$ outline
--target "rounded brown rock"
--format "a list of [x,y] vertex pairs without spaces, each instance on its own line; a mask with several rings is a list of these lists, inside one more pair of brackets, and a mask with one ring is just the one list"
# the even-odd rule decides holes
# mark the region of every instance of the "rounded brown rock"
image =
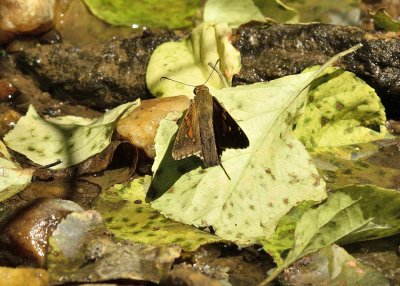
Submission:
[[49,238],[61,219],[71,212],[79,212],[84,210],[78,205],[71,201],[59,199],[46,199],[37,200],[27,207],[23,209],[13,218],[9,221],[4,230],[4,241],[13,254],[17,254],[33,263],[30,264],[38,265],[42,267],[45,265],[48,243]]
[[5,79],[0,79],[0,102],[11,102],[15,100],[19,94],[19,90],[9,81]]
[[21,116],[17,111],[10,109],[0,115],[0,134],[3,135],[12,130],[20,118]]

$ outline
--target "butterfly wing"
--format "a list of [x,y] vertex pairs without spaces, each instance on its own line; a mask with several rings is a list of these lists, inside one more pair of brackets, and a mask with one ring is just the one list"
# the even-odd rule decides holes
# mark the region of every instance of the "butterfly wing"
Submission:
[[219,102],[214,96],[213,99],[213,121],[214,131],[218,149],[220,155],[224,149],[231,148],[238,149],[247,148],[249,145],[249,140],[244,132],[237,123],[223,106]]
[[174,143],[172,150],[172,156],[174,160],[179,160],[195,155],[202,157],[202,148],[200,134],[200,128],[198,114],[195,101],[191,100],[187,111],[179,127]]

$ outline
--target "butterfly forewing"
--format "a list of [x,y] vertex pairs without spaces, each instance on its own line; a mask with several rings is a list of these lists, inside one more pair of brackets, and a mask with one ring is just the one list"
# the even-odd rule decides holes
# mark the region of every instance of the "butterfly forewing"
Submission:
[[193,155],[202,156],[202,146],[200,136],[200,130],[198,114],[195,101],[191,100],[187,111],[179,127],[174,143],[172,150],[172,157],[176,160],[180,160],[184,158],[189,157]]
[[213,98],[213,119],[214,131],[216,139],[216,144],[219,150],[217,151],[221,154],[222,151],[227,148],[247,148],[249,145],[249,140],[244,132],[232,117],[227,111],[219,102],[214,96]]

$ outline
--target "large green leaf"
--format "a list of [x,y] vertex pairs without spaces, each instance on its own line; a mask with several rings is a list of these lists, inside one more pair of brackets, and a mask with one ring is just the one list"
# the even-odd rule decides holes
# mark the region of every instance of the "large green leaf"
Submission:
[[[383,140],[353,145],[347,145],[343,146],[313,149],[311,154],[317,166],[318,171],[324,178],[328,189],[337,190],[339,191],[349,189],[355,190],[354,194],[360,194],[359,188],[364,189],[361,185],[368,184],[375,185],[370,187],[375,189],[374,193],[375,198],[372,198],[370,189],[365,188],[367,190],[360,201],[364,205],[373,199],[379,201],[384,201],[391,200],[397,203],[395,190],[398,185],[398,175],[400,171],[400,166],[397,164],[400,153],[395,140]],[[302,215],[307,208],[301,205],[292,209],[286,216],[281,219],[273,236],[269,242],[264,248],[273,256],[276,261],[281,260],[281,256],[290,249],[293,242],[294,230],[299,217]],[[390,227],[386,228],[380,223],[376,225],[377,229],[385,229],[384,232],[376,231],[382,235],[375,238],[396,234],[395,220]],[[395,218],[389,216],[388,220],[391,221]],[[386,197],[386,195],[393,195],[394,197]],[[363,238],[359,240],[364,240],[369,238]],[[393,207],[395,204],[388,204]],[[377,200],[376,197],[381,197]]]
[[111,110],[100,117],[95,119],[90,119],[73,116],[58,117],[45,120],[39,115],[33,106],[29,107],[27,114],[20,119],[13,130],[6,134],[4,141],[9,148],[26,156],[27,158],[40,165],[47,165],[55,162],[61,159],[61,163],[53,167],[53,169],[59,169],[66,168],[84,161],[93,155],[101,152],[109,145],[116,121],[130,108],[139,105],[139,101],[123,104]]
[[[217,235],[240,244],[249,244],[257,242],[260,237],[270,237],[279,219],[294,206],[305,200],[319,201],[325,198],[325,184],[319,176],[305,148],[291,132],[294,116],[305,100],[306,91],[299,94],[304,88],[304,83],[315,74],[311,73],[287,77],[266,83],[212,91],[213,95],[218,99],[238,122],[251,142],[247,149],[236,150],[230,149],[223,153],[221,161],[231,179],[230,181],[220,167],[202,168],[197,158],[191,158],[181,161],[174,161],[171,157],[171,139],[177,127],[174,121],[165,120],[160,124],[159,131],[160,136],[156,135],[156,166],[162,157],[160,165],[157,169],[149,193],[156,193],[155,197],[168,190],[165,194],[151,204],[169,218],[198,226],[212,225]],[[173,178],[177,178],[175,182],[167,182]],[[161,151],[166,150],[165,154]]]
[[[233,46],[230,41],[232,32],[226,23],[212,24],[214,23],[204,23],[194,28],[190,38],[177,42],[170,42],[162,44],[153,52],[148,65],[146,75],[146,83],[151,93],[157,97],[183,95],[193,97],[193,87],[167,80],[159,81],[163,77],[168,77],[174,80],[193,85],[199,85],[204,83],[209,77],[212,70],[208,65],[210,62],[214,64],[219,59],[219,68],[228,82],[230,82],[234,74],[239,72],[240,68],[240,53]],[[219,76],[214,72],[210,79],[208,80],[207,85],[212,87],[219,88],[223,87],[224,85]]]
[[34,170],[32,169],[24,169],[20,167],[17,163],[13,162],[9,153],[8,152],[6,147],[2,141],[0,141],[0,202],[5,200],[14,195],[25,188],[31,181]]
[[316,76],[330,64],[349,50],[333,58],[317,71],[283,78],[270,82],[212,91],[213,95],[220,101],[238,122],[248,137],[251,145],[246,149],[224,151],[221,161],[232,180],[229,180],[220,167],[202,168],[198,158],[190,158],[180,161],[174,161],[171,157],[172,139],[177,127],[174,121],[166,120],[160,124],[159,131],[156,137],[156,161],[153,167],[155,175],[148,194],[148,198],[158,198],[151,205],[168,217],[197,226],[211,225],[222,238],[232,240],[240,244],[248,244],[257,242],[262,238],[271,236],[279,220],[293,207],[304,201],[320,201],[326,197],[325,184],[319,176],[311,159],[303,146],[292,134],[293,123],[307,96],[307,87]]
[[[311,154],[317,166],[319,172],[327,184],[327,188],[340,191],[350,189],[355,190],[354,194],[360,194],[359,188],[364,189],[364,187],[358,185],[370,184],[371,188],[375,188],[374,196],[371,195],[371,191],[367,188],[360,201],[365,206],[370,201],[380,197],[380,199],[375,202],[391,200],[397,202],[395,189],[398,187],[398,175],[400,171],[400,167],[397,162],[400,155],[395,139],[370,142],[353,145],[349,145],[334,147],[325,147],[313,149]],[[280,222],[274,234],[269,243],[265,245],[265,249],[273,256],[276,261],[280,260],[282,255],[291,248],[293,241],[294,231],[296,223],[299,217],[304,212],[304,208],[295,207]],[[396,233],[395,221],[387,228],[380,223],[376,224],[377,230],[376,234],[381,234],[374,238],[382,237]],[[388,220],[393,221],[394,217],[389,216]],[[364,240],[369,238],[363,237],[358,240]],[[382,233],[378,229],[386,229]],[[385,195],[394,196],[390,199]],[[396,204],[388,204],[392,207]],[[374,239],[373,234],[370,239]]]
[[222,241],[222,239],[207,232],[202,231],[194,227],[170,220],[157,212],[149,204],[145,202],[145,190],[148,186],[151,178],[147,177],[136,179],[127,185],[116,185],[109,189],[102,192],[95,202],[94,209],[98,210],[102,215],[106,226],[117,238],[129,240],[138,243],[150,244],[159,246],[171,244],[177,244],[189,251],[194,250],[203,244]]
[[326,70],[323,74],[316,79],[310,87],[308,104],[303,115],[297,122],[295,132],[296,136],[305,144],[307,148],[317,147],[338,146],[361,143],[382,139],[389,136],[385,126],[386,118],[384,108],[374,90],[354,74],[340,69],[331,67]]
[[327,202],[314,209],[310,209],[304,213],[298,222],[295,229],[293,246],[284,260],[270,275],[261,285],[265,285],[274,279],[284,269],[290,265],[296,260],[308,254],[330,245],[342,238],[363,227],[372,221],[372,218],[364,217],[363,211],[358,203],[360,199],[353,199],[348,195],[340,192],[329,195]]
[[[380,188],[373,185],[350,185],[344,187],[338,188],[333,192],[333,196],[340,194],[345,194],[358,202],[356,204],[362,212],[364,218],[370,220],[370,222],[346,235],[335,242],[341,244],[376,239],[393,235],[400,232],[400,221],[398,217],[400,210],[400,194],[397,190]],[[298,205],[282,218],[277,227],[273,236],[263,243],[265,250],[274,257],[275,262],[279,265],[283,265],[283,260],[285,255],[293,246],[295,239],[295,230],[299,219],[310,207],[310,203]]]
[[161,28],[167,28],[174,29],[192,26],[196,13],[200,7],[200,0],[190,0],[192,1],[180,0],[166,0],[162,1],[150,0],[141,1],[135,0],[84,0],[85,4],[90,8],[91,12],[101,19],[111,24],[116,25],[135,26],[133,25]]
[[279,222],[277,226],[273,235],[267,240],[262,242],[264,250],[270,255],[272,256],[274,260],[277,265],[282,265],[284,260],[284,255],[290,250],[293,245],[294,241],[294,233],[297,223],[303,214],[314,205],[317,203],[310,201],[306,201],[291,209]]
[[[400,223],[398,215],[400,211],[400,195],[397,190],[385,189],[370,185],[352,185],[336,189],[330,196],[327,203],[320,205],[318,214],[315,210],[308,210],[304,207],[294,209],[283,218],[273,236],[264,243],[264,249],[273,256],[280,269],[284,268],[291,263],[289,259],[296,259],[325,245],[319,245],[314,243],[314,241],[323,241],[329,243],[337,243],[341,244],[376,239],[393,235],[400,232]],[[310,239],[310,243],[301,254],[297,253],[298,257],[293,257],[295,249],[298,245],[299,236],[295,235],[299,232],[302,224],[307,225],[305,221],[307,218],[311,221],[312,217],[324,217],[327,212],[333,212],[328,206],[332,201],[344,196],[355,201],[353,205],[345,210],[349,220],[344,219],[338,220],[343,214],[338,213],[330,224],[335,226],[335,229],[342,230],[339,235],[333,230],[328,227],[322,228],[316,232],[314,237]],[[296,226],[295,222],[304,211],[305,214]],[[313,232],[310,222],[307,227],[303,227],[309,232]],[[292,249],[284,261],[282,257],[291,247]],[[361,219],[357,220],[360,215],[366,223],[360,226]]]

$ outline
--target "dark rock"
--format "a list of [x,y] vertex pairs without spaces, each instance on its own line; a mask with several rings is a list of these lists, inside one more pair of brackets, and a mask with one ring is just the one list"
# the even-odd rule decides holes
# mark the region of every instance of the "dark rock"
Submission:
[[60,34],[57,30],[53,28],[44,34],[40,36],[39,43],[42,44],[53,44],[62,42],[62,39]]
[[150,31],[144,31],[141,36],[136,36],[110,41],[103,45],[90,45],[80,48],[75,47],[69,44],[59,44],[40,46],[17,53],[17,60],[21,68],[37,78],[42,89],[48,91],[59,99],[64,100],[98,109],[110,108],[129,101],[150,96],[145,84],[145,73],[151,53],[157,46],[165,42],[177,39],[175,34],[167,31],[154,34]]
[[239,74],[234,79],[234,85],[269,80],[291,74],[299,73],[307,67],[323,63],[330,57],[359,43],[363,44],[362,48],[338,61],[335,65],[355,73],[376,89],[390,113],[399,116],[400,106],[400,99],[398,95],[400,91],[400,59],[398,55],[400,51],[400,40],[397,34],[392,32],[366,31],[356,27],[321,24],[295,25],[271,24],[243,26],[236,31],[233,42],[236,48],[241,52],[242,62],[242,68]]
[[[264,81],[300,72],[307,67],[322,63],[335,54],[359,43],[363,44],[362,48],[339,61],[337,65],[355,73],[374,87],[382,98],[390,114],[400,114],[400,101],[397,95],[400,91],[400,41],[397,33],[390,32],[366,31],[356,27],[321,24],[295,25],[273,24],[250,24],[234,30],[233,43],[242,54],[242,69],[239,75],[234,77],[234,85]],[[168,31],[153,33],[146,31],[143,35],[113,40],[103,45],[93,45],[77,48],[68,44],[57,44],[29,48],[15,54],[21,68],[35,76],[44,90],[48,91],[58,98],[99,109],[112,107],[137,98],[147,98],[149,93],[145,85],[145,74],[148,61],[152,51],[163,42],[178,40],[181,36]]]
[[69,115],[78,115],[84,117],[91,118],[99,116],[99,112],[90,109],[84,106],[74,105],[52,98],[49,93],[42,91],[33,80],[32,78],[22,73],[15,67],[15,63],[11,57],[5,56],[0,57],[0,79],[8,85],[12,85],[13,90],[16,90],[7,102],[0,101],[0,112],[2,113],[11,107],[23,114],[26,112],[30,104],[34,105],[36,110],[42,115],[54,116]]
[[[24,249],[13,243],[4,231],[6,226],[19,220],[25,212],[27,212],[37,204],[41,205],[40,202],[45,198],[50,198],[56,206],[57,202],[71,202],[66,199],[71,200],[86,209],[90,208],[93,199],[99,195],[100,187],[92,183],[81,180],[65,181],[61,180],[41,181],[34,180],[26,189],[6,200],[0,203],[0,227],[3,231],[0,234],[0,265],[14,267],[18,265],[38,265],[37,259]],[[46,215],[44,209],[42,215]],[[76,206],[72,201],[71,204]],[[46,229],[43,225],[44,231]],[[60,198],[64,200],[58,200]]]

